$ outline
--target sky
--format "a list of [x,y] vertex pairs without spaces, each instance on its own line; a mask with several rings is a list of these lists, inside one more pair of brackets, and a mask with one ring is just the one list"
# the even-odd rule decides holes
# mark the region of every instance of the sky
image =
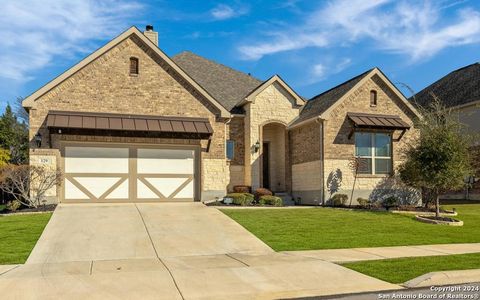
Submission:
[[407,97],[427,86],[455,69],[480,61],[480,0],[434,0],[430,1],[388,0],[331,0],[233,1],[100,0],[1,0],[0,23],[0,110],[8,103],[14,104],[17,97],[26,97],[131,26],[137,26],[141,31],[150,23],[159,33],[159,47],[170,56],[187,50],[264,80],[277,73],[300,95],[310,98],[375,66],[380,68]]

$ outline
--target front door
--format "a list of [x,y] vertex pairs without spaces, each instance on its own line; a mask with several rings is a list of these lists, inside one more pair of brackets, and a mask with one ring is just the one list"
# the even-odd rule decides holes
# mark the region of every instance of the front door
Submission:
[[269,144],[268,142],[264,142],[263,145],[262,163],[263,171],[263,187],[269,189],[270,187],[270,181],[269,156]]

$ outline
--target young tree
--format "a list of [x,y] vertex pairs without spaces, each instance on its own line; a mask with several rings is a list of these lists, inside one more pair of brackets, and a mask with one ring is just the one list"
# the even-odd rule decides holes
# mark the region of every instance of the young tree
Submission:
[[415,126],[419,130],[420,136],[418,142],[407,150],[405,154],[406,158],[399,168],[399,173],[402,180],[407,184],[417,188],[425,189],[432,194],[435,201],[436,213],[437,219],[440,215],[439,206],[439,195],[449,190],[458,189],[464,186],[464,178],[472,173],[469,151],[470,142],[467,136],[460,133],[461,125],[451,111],[441,104],[437,97],[433,96],[433,100],[431,104],[428,108],[422,109],[423,117]]
[[62,174],[59,169],[53,170],[44,166],[26,165],[15,165],[11,164],[6,166],[1,170],[0,183],[0,188],[7,193],[11,194],[14,198],[25,206],[37,208],[42,204],[48,191],[57,185],[61,184],[62,178]]

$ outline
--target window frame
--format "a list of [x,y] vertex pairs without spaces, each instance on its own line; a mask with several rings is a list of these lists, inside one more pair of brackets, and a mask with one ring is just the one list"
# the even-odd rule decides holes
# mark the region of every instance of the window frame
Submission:
[[[138,76],[139,74],[139,59],[136,57],[131,56],[129,60],[129,74],[132,76]],[[136,66],[134,72],[132,72],[132,63],[135,62]]]
[[[370,166],[371,172],[367,173],[368,172],[357,172],[358,175],[363,175],[370,176],[368,175],[379,176],[391,176],[393,173],[393,136],[392,132],[380,131],[356,131],[354,137],[354,156],[357,158],[364,158],[372,160]],[[376,156],[376,135],[381,134],[389,136],[390,140],[389,142],[390,152],[390,156]],[[362,155],[357,155],[357,134],[370,134],[370,147],[369,147],[371,155],[370,156]],[[388,173],[376,173],[376,159],[389,160],[388,168],[389,167]]]
[[372,107],[376,107],[378,103],[378,94],[376,90],[370,90],[370,106]]
[[[226,140],[225,149],[226,159],[229,161],[234,160],[235,156],[235,147],[236,145],[235,140],[229,139]],[[229,158],[229,153],[228,148],[229,150],[229,145],[230,143],[232,148],[231,152],[232,156],[230,157]]]

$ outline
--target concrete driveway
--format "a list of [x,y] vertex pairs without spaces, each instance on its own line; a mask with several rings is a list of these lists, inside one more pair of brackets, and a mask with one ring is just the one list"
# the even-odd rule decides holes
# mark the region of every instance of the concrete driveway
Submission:
[[205,255],[232,253],[258,253],[273,252],[270,248],[241,226],[216,209],[210,209],[200,203],[153,203],[151,204],[81,204],[59,205],[26,263],[56,263],[60,262],[135,259],[180,256]]
[[271,299],[312,296],[394,289],[401,288],[319,259],[275,252],[235,222],[216,209],[196,203],[149,204],[59,205],[25,265],[0,268],[0,288],[3,297],[17,299],[245,299]]

